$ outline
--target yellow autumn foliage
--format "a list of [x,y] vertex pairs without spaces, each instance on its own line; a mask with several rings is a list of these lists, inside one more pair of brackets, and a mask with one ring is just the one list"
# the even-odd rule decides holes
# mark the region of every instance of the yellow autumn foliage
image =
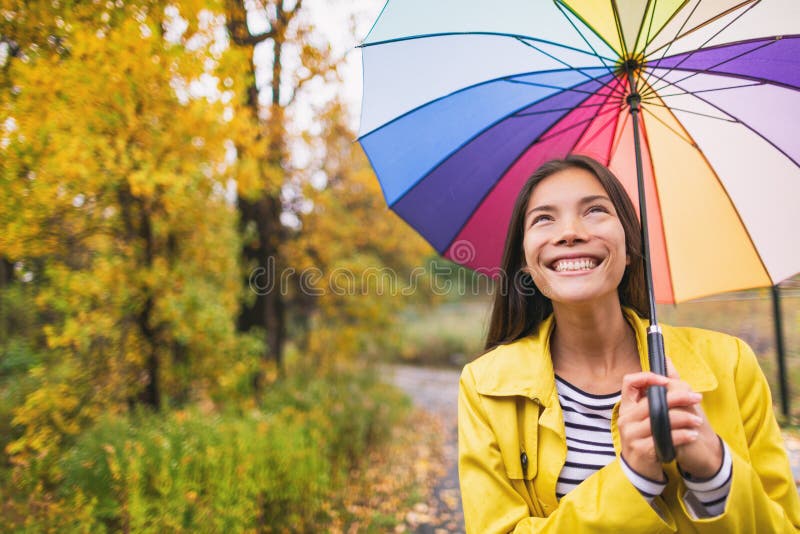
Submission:
[[[223,62],[218,29],[225,20],[191,6],[179,16],[194,17],[195,32],[170,41],[161,37],[167,3],[125,3],[88,18],[85,10],[58,10],[55,3],[17,6],[20,21],[45,12],[63,19],[65,54],[33,44],[6,65],[0,106],[7,117],[0,152],[0,255],[30,268],[47,360],[47,371],[15,413],[14,424],[23,430],[6,450],[15,458],[40,457],[103,412],[122,410],[132,403],[170,403],[216,387],[223,373],[232,384],[226,359],[255,358],[259,347],[236,333],[234,320],[241,290],[238,264],[239,244],[235,206],[226,194],[227,182],[234,179],[229,151],[231,132],[242,137],[245,127],[237,122],[235,93],[245,92],[235,57]],[[241,372],[252,373],[252,363]]]
[[308,353],[322,369],[351,359],[357,355],[379,356],[391,343],[398,314],[408,304],[429,301],[435,297],[427,290],[429,273],[423,268],[425,260],[434,250],[391,212],[384,202],[379,185],[361,148],[351,141],[356,137],[345,122],[345,109],[334,102],[320,114],[321,125],[320,144],[321,170],[327,178],[327,185],[320,190],[310,185],[303,191],[313,203],[312,211],[301,218],[302,229],[285,249],[291,265],[296,269],[298,285],[295,289],[300,301],[310,306],[310,312],[304,316],[305,334],[303,341]]

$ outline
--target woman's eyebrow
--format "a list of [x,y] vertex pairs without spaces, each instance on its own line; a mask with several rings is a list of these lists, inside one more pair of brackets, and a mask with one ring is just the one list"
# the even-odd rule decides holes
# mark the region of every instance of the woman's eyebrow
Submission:
[[580,200],[580,204],[585,204],[600,200],[611,202],[610,198],[608,196],[604,195],[592,195],[584,197]]
[[549,212],[556,211],[555,207],[551,205],[541,205],[535,207],[531,209],[526,213],[526,217],[533,213],[538,211],[542,211]]

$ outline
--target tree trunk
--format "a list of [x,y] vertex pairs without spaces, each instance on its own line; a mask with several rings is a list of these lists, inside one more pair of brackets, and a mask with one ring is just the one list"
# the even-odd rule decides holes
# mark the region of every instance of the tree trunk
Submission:
[[[148,353],[145,369],[147,380],[141,399],[144,404],[154,409],[159,409],[161,402],[159,372],[160,363],[158,350],[159,342],[159,336],[158,329],[152,325],[152,313],[154,306],[154,295],[147,295],[147,299],[139,317],[139,327],[147,344]],[[137,198],[139,210],[139,237],[142,241],[144,246],[144,266],[148,269],[152,268],[155,252],[155,245],[150,215],[147,201]]]
[[[160,361],[159,350],[158,329],[152,326],[152,312],[155,303],[153,295],[146,295],[146,299],[142,308],[135,316],[135,322],[146,344],[147,355],[143,370],[146,382],[144,388],[136,397],[134,402],[145,405],[154,409],[159,409],[161,402],[161,396],[159,376]],[[118,201],[121,208],[121,214],[127,241],[138,240],[143,248],[142,257],[137,259],[141,261],[142,267],[148,269],[152,267],[155,253],[155,245],[150,216],[146,201],[133,195],[128,186],[125,185],[118,190]]]
[[155,410],[159,408],[161,404],[161,396],[159,380],[159,370],[160,364],[157,346],[155,342],[155,334],[150,325],[150,316],[153,306],[152,298],[148,298],[143,309],[138,318],[139,327],[148,342],[149,353],[146,360],[144,372],[147,378],[147,382],[139,397],[141,403]]
[[[283,354],[286,337],[286,296],[282,293],[281,278],[285,264],[280,248],[287,238],[287,232],[280,220],[281,211],[280,188],[266,181],[260,197],[253,199],[239,198],[238,206],[242,228],[253,225],[256,231],[256,237],[252,242],[244,243],[243,256],[246,265],[255,265],[258,271],[265,274],[266,289],[256,290],[256,298],[252,305],[243,305],[239,316],[238,325],[240,331],[247,331],[256,327],[264,328],[266,345],[264,359],[275,363],[279,372],[283,373]],[[252,55],[256,44],[270,38],[273,45],[270,118],[261,132],[266,132],[269,142],[261,164],[272,169],[282,168],[287,156],[284,122],[284,110],[281,104],[282,48],[285,38],[286,12],[282,3],[276,4],[277,16],[271,31],[255,36],[241,33],[246,11],[244,3],[232,2],[228,7],[229,29],[235,44],[249,48]],[[254,81],[248,92],[248,103],[253,117],[258,121],[259,113],[258,89]],[[254,379],[256,390],[260,389],[262,377],[258,376]],[[251,60],[251,76],[255,81],[255,67]]]
[[9,322],[6,302],[4,294],[6,289],[10,284],[13,278],[13,264],[4,257],[0,257],[0,345],[4,344],[8,339],[9,335]]
[[240,331],[248,331],[256,326],[265,329],[266,350],[264,355],[265,359],[274,361],[280,371],[282,369],[286,327],[285,322],[285,305],[280,278],[284,263],[279,252],[279,245],[283,238],[284,230],[280,221],[281,199],[266,195],[254,202],[239,198],[239,209],[243,226],[253,223],[256,229],[257,238],[254,242],[245,244],[243,252],[245,261],[252,266],[253,261],[260,273],[266,273],[260,288],[250,288],[256,291],[256,297],[251,306],[243,306],[239,317],[238,326]]

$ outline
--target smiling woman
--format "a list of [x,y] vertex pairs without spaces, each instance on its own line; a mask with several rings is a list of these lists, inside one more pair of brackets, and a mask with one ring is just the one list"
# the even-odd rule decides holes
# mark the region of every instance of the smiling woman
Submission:
[[[459,471],[467,532],[589,532],[789,532],[800,528],[800,503],[774,414],[767,383],[749,346],[734,337],[699,329],[662,327],[668,359],[669,377],[649,372],[644,321],[647,311],[638,217],[621,184],[607,168],[585,156],[571,156],[542,165],[523,186],[513,210],[503,258],[504,287],[497,291],[486,346],[488,353],[465,367],[461,378],[459,400]],[[651,433],[646,390],[650,385],[666,385],[672,439],[677,461],[662,465],[657,458]],[[532,293],[515,283],[518,272],[530,277],[538,290]]]

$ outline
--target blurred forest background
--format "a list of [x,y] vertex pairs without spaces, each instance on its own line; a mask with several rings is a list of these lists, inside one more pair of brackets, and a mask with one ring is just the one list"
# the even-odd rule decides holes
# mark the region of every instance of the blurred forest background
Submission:
[[[437,445],[406,397],[381,381],[381,364],[403,362],[458,368],[481,351],[491,285],[483,279],[435,258],[432,249],[388,210],[349,122],[352,111],[339,95],[311,105],[303,95],[340,82],[342,59],[311,23],[302,0],[277,0],[0,0],[0,532],[384,532],[403,522],[403,510],[422,497]],[[744,336],[760,352],[773,385],[772,323],[766,292],[749,292],[744,308],[721,300],[667,309],[664,321],[713,327]],[[784,305],[792,377],[799,378],[797,294]],[[270,74],[259,84],[252,54],[259,43],[269,51]],[[262,15],[263,28],[256,32],[248,24],[247,8]]]
[[[361,274],[390,268],[399,281],[414,282],[410,274],[431,256],[431,249],[389,212],[347,120],[349,109],[336,97],[311,110],[315,119],[304,126],[296,118],[303,93],[338,81],[341,60],[310,23],[302,2],[217,0],[1,1],[0,6],[0,452],[0,530],[33,532],[169,532],[320,531],[342,529],[357,520],[346,500],[359,498],[357,471],[370,451],[380,447],[410,415],[409,402],[395,390],[381,384],[368,364],[397,343],[393,322],[401,307],[435,300],[431,292],[371,291],[381,278]],[[257,86],[252,51],[261,42],[271,51],[271,77]],[[264,31],[253,32],[247,24],[247,7],[262,15]],[[399,477],[388,491],[415,480]]]

